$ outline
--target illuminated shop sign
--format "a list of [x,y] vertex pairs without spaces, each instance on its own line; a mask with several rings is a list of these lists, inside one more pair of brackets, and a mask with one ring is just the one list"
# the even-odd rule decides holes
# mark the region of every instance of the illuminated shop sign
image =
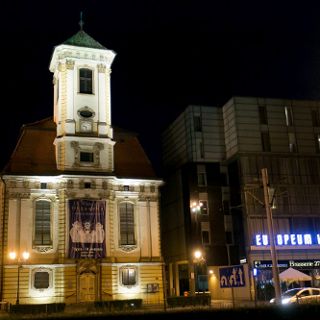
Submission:
[[[314,234],[316,235],[308,234],[277,234],[275,238],[275,241],[276,245],[281,246],[294,246],[315,245],[320,245],[320,234]],[[266,246],[270,245],[268,235],[264,234],[257,234],[254,239],[256,247],[257,246]]]
[[[278,260],[278,267],[281,268],[287,268],[291,267],[297,269],[305,269],[320,268],[320,260]],[[257,269],[268,269],[272,268],[272,261],[270,260],[257,260],[253,262],[253,267]]]

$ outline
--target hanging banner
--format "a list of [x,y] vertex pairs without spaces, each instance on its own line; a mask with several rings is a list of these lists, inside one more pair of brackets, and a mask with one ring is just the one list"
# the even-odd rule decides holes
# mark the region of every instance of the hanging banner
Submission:
[[69,201],[69,258],[91,258],[95,259],[100,258],[104,258],[106,254],[105,245],[105,219],[106,203],[102,200],[92,200],[74,199]]

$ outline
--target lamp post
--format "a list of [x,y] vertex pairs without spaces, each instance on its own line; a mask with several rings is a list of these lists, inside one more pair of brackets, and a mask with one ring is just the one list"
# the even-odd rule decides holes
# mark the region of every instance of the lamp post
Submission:
[[[264,201],[262,201],[252,193],[247,190],[245,192],[245,198],[248,193],[255,201],[256,201],[265,207],[267,220],[268,231],[268,235],[270,246],[270,253],[272,261],[272,271],[275,293],[276,303],[280,303],[281,297],[281,290],[280,285],[277,254],[276,250],[274,234],[274,227],[273,223],[272,210],[274,207],[275,191],[270,188],[269,187],[268,174],[266,168],[261,168],[262,181],[263,187]],[[247,197],[245,201],[247,204]]]
[[194,267],[195,274],[194,279],[195,277],[195,293],[198,292],[199,292],[198,278],[199,270],[199,262],[202,260],[203,256],[201,251],[200,250],[196,250],[194,253],[194,257],[195,269]]
[[13,261],[17,260],[18,271],[17,278],[17,284],[16,301],[16,305],[19,305],[20,283],[20,270],[22,267],[22,263],[27,261],[28,260],[30,256],[29,252],[25,251],[24,250],[21,257],[19,256],[17,256],[16,252],[10,252],[9,254],[9,258]]
[[272,260],[272,271],[274,283],[276,303],[279,303],[281,300],[281,294],[278,265],[276,249],[275,245],[274,232],[272,212],[272,209],[270,203],[270,197],[268,185],[268,177],[267,170],[268,169],[264,168],[261,170],[262,174],[262,178],[265,204],[267,219],[268,230],[270,246],[270,252]]

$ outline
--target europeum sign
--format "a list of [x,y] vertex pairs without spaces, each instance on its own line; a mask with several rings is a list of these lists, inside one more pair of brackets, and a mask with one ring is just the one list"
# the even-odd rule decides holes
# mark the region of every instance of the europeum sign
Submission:
[[[308,234],[277,234],[275,239],[276,245],[281,246],[295,246],[316,245],[320,245],[320,234],[314,234],[316,235]],[[268,235],[264,234],[257,234],[255,237],[255,245],[258,246],[266,246],[270,245],[269,239]]]

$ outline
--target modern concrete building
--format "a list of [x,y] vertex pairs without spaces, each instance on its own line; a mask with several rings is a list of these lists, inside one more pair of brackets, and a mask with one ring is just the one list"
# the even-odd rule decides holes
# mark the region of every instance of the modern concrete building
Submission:
[[62,44],[55,47],[49,69],[53,73],[54,93],[54,112],[53,117],[23,126],[15,149],[1,176],[1,242],[0,246],[1,264],[1,300],[8,303],[39,304],[63,302],[67,304],[82,302],[140,298],[145,303],[163,303],[163,265],[160,246],[159,207],[159,186],[163,183],[156,175],[136,135],[123,129],[114,128],[111,122],[110,73],[115,53],[102,45],[82,30]]
[[[273,227],[279,272],[291,266],[310,275],[312,284],[320,286],[320,108],[320,102],[248,97],[233,97],[222,107],[190,106],[163,132],[163,161],[165,169],[165,185],[162,191],[162,222],[163,252],[167,265],[168,293],[182,295],[184,291],[205,287],[205,277],[208,276],[208,287],[213,297],[220,298],[230,297],[231,291],[223,284],[221,268],[229,265],[243,267],[245,274],[245,288],[237,287],[233,293],[238,298],[255,298],[255,292],[260,299],[272,294],[265,289],[271,286],[272,274],[271,270],[270,229],[268,228],[262,177],[262,169],[266,169],[269,179],[268,190],[270,197],[268,204],[272,207]],[[194,273],[198,262],[194,257],[195,250],[201,250],[203,254],[201,277]]]

